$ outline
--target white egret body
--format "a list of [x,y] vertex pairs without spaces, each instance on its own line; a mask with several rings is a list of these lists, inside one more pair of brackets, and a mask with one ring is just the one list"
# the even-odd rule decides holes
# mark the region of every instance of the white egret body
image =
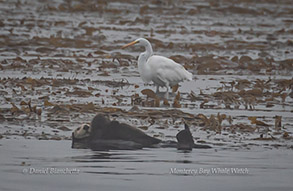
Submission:
[[139,55],[138,62],[138,68],[140,75],[144,82],[148,83],[152,80],[157,87],[157,93],[160,87],[167,87],[166,95],[168,99],[169,86],[173,86],[178,84],[180,82],[186,80],[192,80],[192,74],[186,70],[183,66],[168,58],[161,56],[153,55],[152,47],[149,41],[143,38],[138,38],[138,39],[122,47],[125,48],[132,45],[137,44],[141,45],[145,47],[145,51]]

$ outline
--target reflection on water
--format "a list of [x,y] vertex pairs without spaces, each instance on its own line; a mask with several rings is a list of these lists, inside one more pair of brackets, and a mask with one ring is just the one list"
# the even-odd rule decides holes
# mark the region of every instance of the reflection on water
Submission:
[[[275,150],[255,148],[248,150],[244,150],[225,149],[220,147],[212,149],[195,149],[190,152],[179,151],[173,148],[152,148],[140,150],[126,150],[102,152],[103,151],[92,151],[88,149],[71,149],[69,141],[1,140],[1,157],[0,164],[1,190],[31,190],[31,188],[46,190],[70,190],[74,189],[79,190],[89,190],[98,187],[104,190],[122,189],[133,190],[141,189],[144,190],[154,189],[158,186],[163,189],[191,189],[195,187],[202,189],[206,189],[212,187],[218,188],[218,190],[226,190],[228,185],[223,183],[230,179],[232,188],[237,189],[245,186],[249,189],[282,188],[290,190],[292,187],[289,180],[293,171],[293,166],[291,162],[292,156],[292,151],[284,150]],[[182,182],[180,187],[177,182]]]

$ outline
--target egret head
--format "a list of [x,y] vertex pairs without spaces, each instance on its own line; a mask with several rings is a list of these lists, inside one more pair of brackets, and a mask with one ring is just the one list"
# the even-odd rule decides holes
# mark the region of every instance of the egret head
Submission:
[[141,38],[140,38],[136,39],[136,40],[129,43],[123,46],[122,45],[122,49],[126,48],[135,44],[141,45],[142,46],[146,46],[150,45],[149,41],[147,39]]
[[81,139],[89,137],[92,129],[90,125],[88,124],[82,124],[82,126],[77,128],[77,129],[74,130],[73,135],[75,139]]

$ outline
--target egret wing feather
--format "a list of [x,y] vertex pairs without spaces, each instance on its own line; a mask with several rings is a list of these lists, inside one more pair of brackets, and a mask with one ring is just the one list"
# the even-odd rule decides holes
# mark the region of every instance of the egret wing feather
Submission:
[[153,75],[152,78],[154,82],[159,81],[164,82],[164,84],[172,86],[184,80],[190,80],[192,79],[192,75],[190,72],[186,71],[184,67],[181,65],[168,58],[162,56],[158,56],[154,55],[155,56],[152,56],[148,59],[147,64],[150,68],[151,71],[153,71]]

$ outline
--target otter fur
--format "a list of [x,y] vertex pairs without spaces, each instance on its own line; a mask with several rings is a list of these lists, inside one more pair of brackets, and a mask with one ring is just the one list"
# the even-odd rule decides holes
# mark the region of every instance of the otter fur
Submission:
[[149,136],[140,130],[127,124],[116,121],[111,121],[103,115],[100,114],[95,116],[90,125],[90,127],[86,124],[79,128],[78,128],[72,133],[73,147],[89,147],[95,150],[123,149],[139,149],[145,147],[150,147],[161,142],[159,139]]
[[84,124],[73,131],[72,136],[72,148],[89,148],[93,150],[128,150],[141,149],[145,147],[176,148],[180,150],[192,150],[192,148],[212,148],[207,145],[201,145],[195,144],[191,133],[186,123],[185,125],[185,129],[180,131],[176,136],[178,142],[174,141],[162,141],[159,139],[149,136],[139,129],[124,123],[121,123],[117,121],[112,121],[108,118],[101,114],[97,114],[93,119],[90,124]]

